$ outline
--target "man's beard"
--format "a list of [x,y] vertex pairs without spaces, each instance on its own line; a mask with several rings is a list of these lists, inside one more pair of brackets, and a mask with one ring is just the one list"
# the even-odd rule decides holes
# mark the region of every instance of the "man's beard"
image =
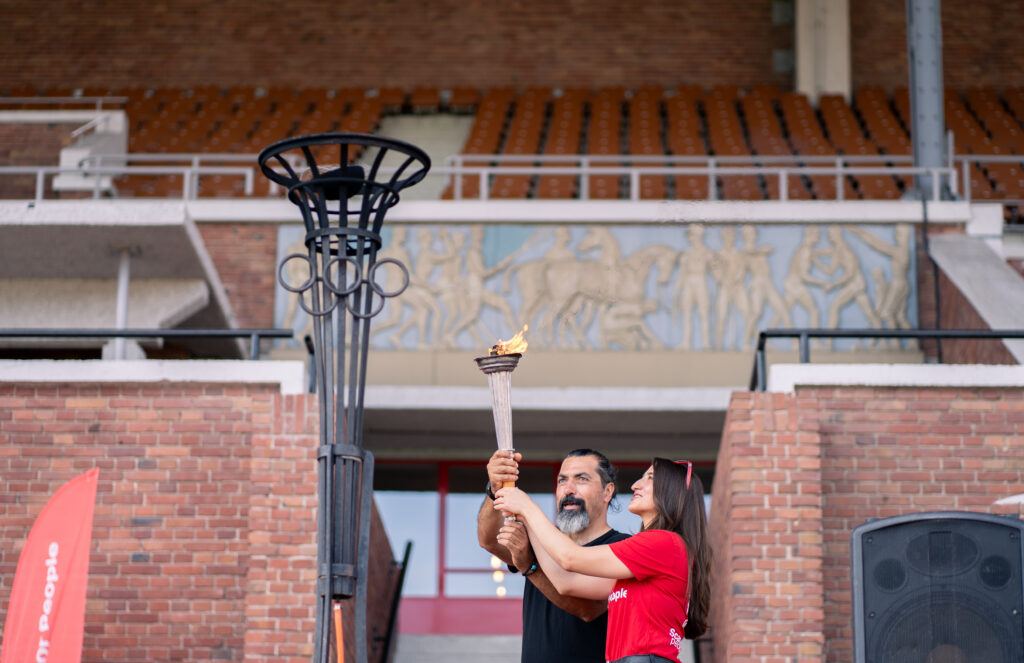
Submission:
[[[558,511],[556,515],[555,523],[558,529],[565,534],[570,536],[578,533],[584,530],[589,524],[589,514],[587,510],[587,506],[584,500],[571,496],[567,496],[560,502]],[[570,504],[579,506],[579,510],[566,510],[565,506]]]

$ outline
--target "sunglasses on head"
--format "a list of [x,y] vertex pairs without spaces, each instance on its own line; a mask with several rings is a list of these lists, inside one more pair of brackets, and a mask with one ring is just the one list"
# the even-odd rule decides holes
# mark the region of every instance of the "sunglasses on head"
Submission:
[[686,481],[686,489],[689,490],[691,481],[692,469],[693,465],[691,461],[685,460],[674,460],[673,462],[676,464],[685,464],[687,468]]

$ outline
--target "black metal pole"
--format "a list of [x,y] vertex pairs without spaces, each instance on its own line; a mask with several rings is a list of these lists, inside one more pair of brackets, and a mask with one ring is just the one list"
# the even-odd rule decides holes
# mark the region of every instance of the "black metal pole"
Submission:
[[[341,133],[304,136],[276,142],[259,153],[259,164],[264,175],[284,188],[290,200],[299,207],[305,228],[306,253],[287,256],[277,270],[283,287],[298,297],[298,304],[313,319],[312,364],[320,415],[320,444],[318,454],[318,561],[315,663],[329,662],[332,639],[329,626],[334,601],[354,597],[355,663],[366,663],[368,657],[366,612],[368,593],[367,579],[374,456],[362,446],[364,398],[371,318],[381,311],[385,298],[400,295],[408,284],[408,269],[393,259],[377,262],[377,253],[381,246],[381,229],[386,211],[399,202],[399,191],[424,179],[431,162],[421,149],[403,142],[361,134]],[[381,263],[397,264],[406,278],[402,287],[386,293],[374,278]],[[299,285],[286,282],[284,265],[293,260],[306,262],[309,278]],[[382,168],[386,155],[400,163],[393,171]],[[357,155],[365,166],[354,163]]]

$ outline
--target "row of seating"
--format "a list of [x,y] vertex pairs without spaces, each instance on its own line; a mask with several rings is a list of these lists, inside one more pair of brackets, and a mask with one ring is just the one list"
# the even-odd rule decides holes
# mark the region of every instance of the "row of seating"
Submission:
[[[803,95],[764,85],[745,91],[725,85],[706,90],[692,85],[671,90],[650,86],[630,91],[620,87],[563,90],[494,88],[483,94],[471,88],[360,89],[218,88],[214,87],[45,90],[45,96],[122,96],[131,122],[129,151],[137,153],[253,153],[281,137],[328,131],[373,132],[385,113],[436,111],[474,112],[474,121],[463,154],[634,155],[741,156],[740,166],[760,166],[762,156],[878,156],[862,165],[890,165],[887,155],[910,155],[911,112],[907,88],[897,88],[890,97],[881,87],[865,86],[855,93],[852,104],[838,96],[822,96],[816,110]],[[1000,94],[990,88],[977,88],[961,93],[947,88],[944,107],[947,126],[954,132],[956,154],[1024,155],[1024,89],[1009,89]],[[716,197],[741,200],[777,199],[781,196],[777,175],[720,174],[710,182],[708,176],[641,176],[639,195],[643,199]],[[487,182],[490,196],[500,198],[569,198],[581,195],[579,178],[571,175],[500,175]],[[1020,163],[973,163],[968,176],[973,198],[1024,199],[1024,179]],[[841,181],[844,198],[897,198],[910,181],[907,176],[857,175]],[[789,176],[786,187],[789,198],[835,199],[837,183],[834,175]],[[622,175],[591,175],[586,181],[589,198],[618,198],[626,195],[628,180]],[[181,190],[173,178],[136,178],[118,185],[123,194],[154,195]],[[240,195],[241,178],[211,175],[200,178],[202,195]],[[466,176],[461,183],[464,198],[479,195],[479,177]],[[40,91],[25,87],[5,90],[7,96],[37,97]],[[17,107],[47,107],[29,103]],[[550,165],[574,165],[570,160]],[[489,165],[481,160],[468,165]],[[444,195],[454,196],[453,186]]]

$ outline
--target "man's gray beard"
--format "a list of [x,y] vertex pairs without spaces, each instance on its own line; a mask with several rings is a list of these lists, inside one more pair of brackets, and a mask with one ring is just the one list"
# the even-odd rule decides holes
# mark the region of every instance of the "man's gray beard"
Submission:
[[556,516],[555,523],[558,529],[565,534],[570,536],[578,533],[584,530],[589,524],[589,515],[585,507],[577,510],[559,510]]

